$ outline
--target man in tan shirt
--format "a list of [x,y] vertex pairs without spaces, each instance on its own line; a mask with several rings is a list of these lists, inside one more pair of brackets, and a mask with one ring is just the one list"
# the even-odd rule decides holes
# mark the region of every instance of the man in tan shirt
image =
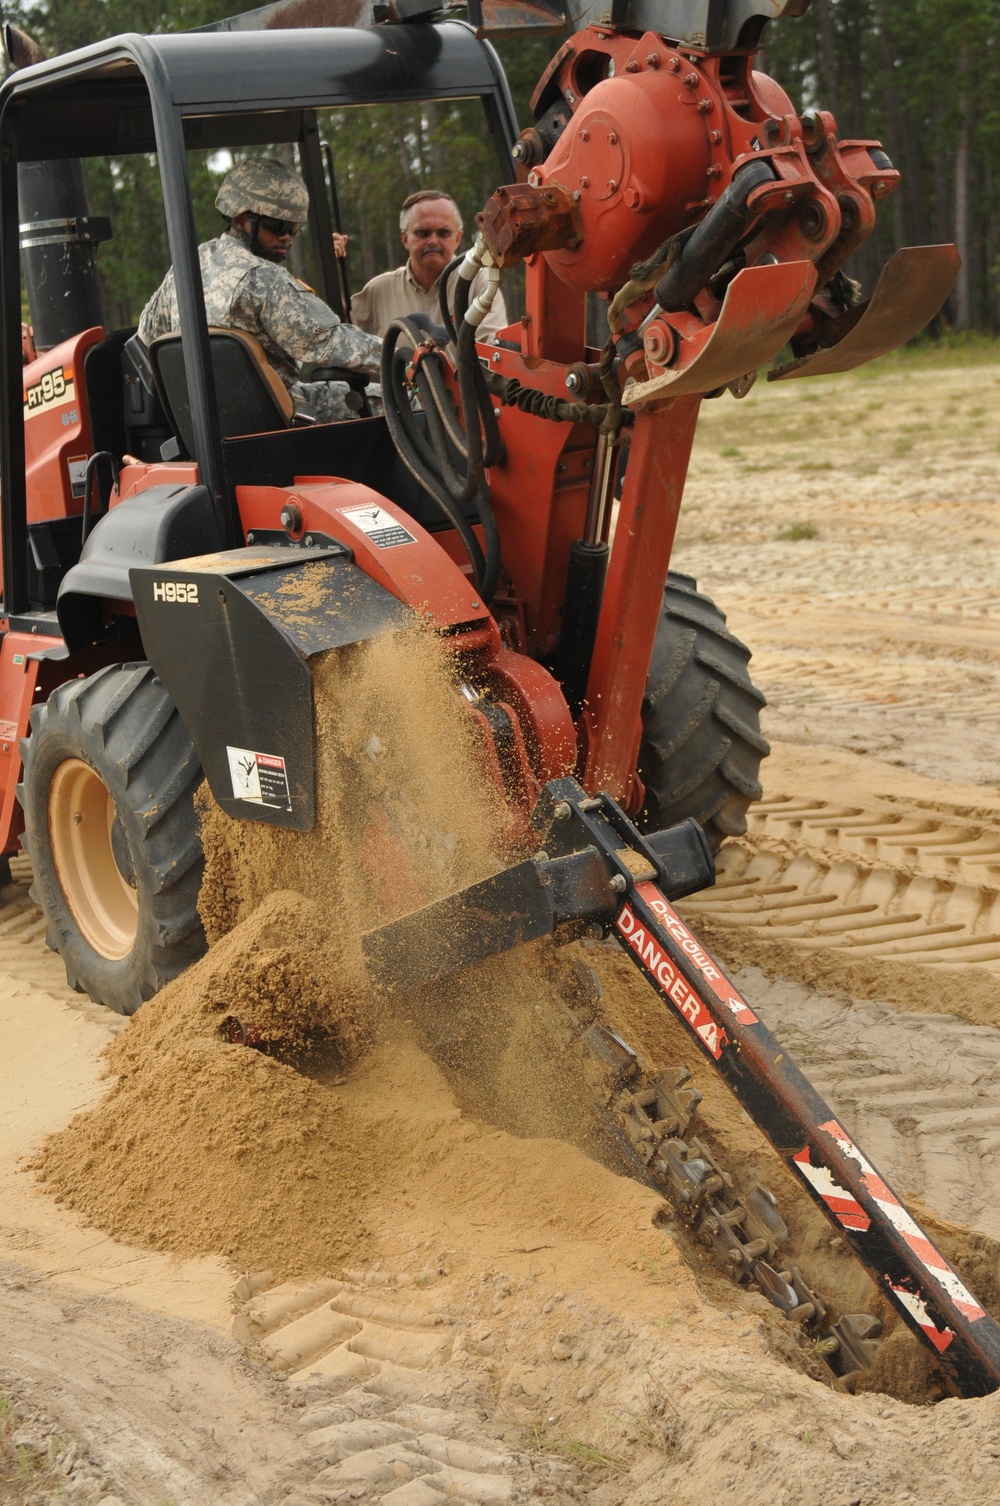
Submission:
[[[450,195],[430,188],[408,196],[399,215],[402,241],[409,258],[403,266],[373,278],[351,300],[351,319],[357,328],[382,337],[393,318],[422,311],[440,324],[439,283],[442,272],[455,255],[461,243],[463,227],[459,208]],[[479,327],[478,338],[486,341],[509,323],[502,294],[498,292],[488,315]],[[481,271],[472,283],[470,298],[476,296],[486,285],[486,273]],[[454,314],[455,273],[449,283],[449,307]]]

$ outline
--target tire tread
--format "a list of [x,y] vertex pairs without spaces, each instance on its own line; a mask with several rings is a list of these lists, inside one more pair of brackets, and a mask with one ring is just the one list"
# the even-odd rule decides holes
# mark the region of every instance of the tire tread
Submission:
[[646,798],[638,823],[646,830],[661,829],[693,815],[703,827],[714,851],[724,839],[746,831],[746,809],[760,795],[759,766],[770,749],[760,730],[760,712],[766,701],[749,676],[750,650],[727,629],[725,616],[710,598],[699,592],[693,578],[670,572],[643,706],[643,728],[638,771],[646,787]]
[[[55,689],[47,702],[32,709],[29,736],[21,741],[22,779],[16,790],[25,814],[24,849],[32,863],[34,876],[30,894],[46,916],[49,944],[63,956],[68,983],[119,1012],[130,1014],[205,952],[205,940],[197,905],[204,860],[193,801],[202,773],[188,734],[164,687],[147,663],[111,665],[84,679],[68,680]],[[118,807],[142,882],[139,888],[139,925],[135,944],[126,959],[114,960],[98,955],[80,934],[55,875],[48,837],[48,793],[57,763],[72,755],[85,759],[101,777]]]

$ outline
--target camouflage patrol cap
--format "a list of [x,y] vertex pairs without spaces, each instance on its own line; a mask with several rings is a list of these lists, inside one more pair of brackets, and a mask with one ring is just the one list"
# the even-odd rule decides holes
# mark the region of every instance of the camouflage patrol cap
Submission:
[[225,177],[218,191],[215,203],[220,212],[230,220],[240,213],[248,212],[301,223],[307,218],[309,202],[307,189],[296,173],[279,162],[261,158],[249,158],[234,167]]

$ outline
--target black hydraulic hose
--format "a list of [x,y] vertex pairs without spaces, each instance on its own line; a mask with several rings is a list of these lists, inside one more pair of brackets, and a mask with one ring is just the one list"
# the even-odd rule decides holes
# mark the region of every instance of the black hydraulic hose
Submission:
[[484,369],[475,352],[475,333],[473,330],[473,369],[478,401],[479,412],[485,440],[484,457],[484,466],[489,467],[495,465],[504,458],[504,447],[500,434],[497,410],[493,407]]
[[466,500],[463,495],[466,484],[465,476],[456,465],[449,435],[441,412],[436,405],[434,392],[431,386],[426,362],[421,362],[414,373],[413,382],[425,416],[429,438],[434,452],[436,471],[441,481],[456,504],[460,505]]
[[[457,357],[461,422],[437,361],[423,360],[418,366],[417,387],[427,412],[433,443],[436,432],[442,458],[441,477],[458,507],[473,502],[482,528],[486,547],[486,568],[480,589],[487,604],[491,599],[500,575],[500,537],[483,476],[485,466],[495,464],[503,452],[498,425],[475,347],[475,329],[465,323],[464,314],[468,305],[469,283],[465,278],[456,290],[456,319],[461,319]],[[407,323],[440,339],[440,333],[425,315],[408,316]],[[459,474],[447,449],[449,441],[466,465],[465,475]],[[474,386],[466,378],[463,396],[461,350],[468,350],[466,373],[471,368]],[[484,451],[480,433],[480,423],[487,429],[488,441]],[[431,414],[442,422],[444,433],[437,432]],[[476,402],[469,408],[470,391]],[[472,485],[478,472],[478,485]]]
[[421,362],[420,375],[429,388],[429,397],[444,425],[450,442],[463,460],[467,460],[467,444],[465,432],[460,423],[451,394],[446,387],[441,369],[436,362]]
[[[451,399],[438,372],[423,361],[418,370],[418,390],[425,405],[432,440],[442,447],[441,477],[458,509],[472,502],[483,530],[485,549],[485,571],[480,583],[481,594],[487,605],[491,601],[499,579],[501,549],[499,531],[484,481],[485,466],[496,462],[500,452],[499,428],[483,381],[482,397],[489,411],[496,437],[491,449],[484,451],[480,427],[481,419],[480,393],[476,378],[481,378],[481,369],[475,347],[475,330],[463,320],[459,332],[457,372],[464,430],[454,414]],[[465,478],[459,475],[446,452],[447,436],[456,429],[456,446],[466,462]]]
[[413,331],[406,329],[404,320],[391,324],[384,339],[382,362],[382,379],[384,392],[390,399],[385,406],[388,427],[401,457],[413,476],[432,497],[459,532],[477,572],[477,586],[484,564],[478,542],[467,521],[455,505],[449,489],[438,472],[441,456],[438,446],[428,442],[420,427],[418,416],[411,407],[404,376],[410,360],[408,351],[395,348],[403,333],[413,339]]
[[[431,468],[457,503],[470,500],[463,495],[466,488],[466,474],[456,466],[450,445],[463,461],[467,460],[466,437],[436,360],[426,359],[418,362],[412,378],[426,418],[431,447],[427,447],[424,437],[408,403],[401,407],[402,421],[426,465]],[[404,316],[408,337],[415,345],[425,333],[437,336],[444,334],[423,315]],[[407,352],[396,349],[393,358],[395,368],[401,373],[408,364]],[[402,402],[405,385],[401,379],[394,387],[398,403]]]
[[[419,485],[433,499],[460,536],[473,568],[475,582],[484,604],[489,605],[499,577],[499,535],[495,519],[487,499],[480,494],[474,498],[487,545],[485,557],[474,530],[439,471],[439,465],[450,468],[444,427],[439,414],[428,409],[427,416],[431,445],[421,433],[403,379],[409,360],[407,352],[396,348],[402,335],[413,341],[422,332],[407,319],[399,319],[390,324],[383,341],[381,376],[385,416],[391,436],[402,461]],[[417,388],[429,396],[430,384],[420,384]]]
[[471,281],[460,277],[455,296],[455,318],[458,329],[457,354],[457,373],[462,414],[468,445],[470,475],[477,467],[481,476],[482,468],[496,464],[501,457],[502,449],[498,424],[476,349],[476,328],[465,320],[471,293]]
[[[499,578],[500,560],[500,543],[499,532],[481,472],[479,489],[469,498],[468,468],[464,475],[460,473],[453,460],[452,450],[468,465],[469,445],[468,434],[461,424],[438,362],[433,359],[423,359],[417,366],[414,382],[426,416],[428,429],[436,460],[435,472],[457,506],[462,507],[469,501],[473,502],[482,528],[486,546],[485,571],[480,584],[482,594],[487,603],[491,600]],[[408,316],[407,322],[434,334],[438,333],[424,315]],[[482,372],[473,342],[473,355],[477,372]],[[474,431],[478,439],[478,411]],[[499,429],[497,424],[497,443],[495,448],[499,451]],[[489,401],[484,384],[483,393],[485,401]]]
[[443,482],[439,472],[442,461],[440,444],[435,442],[436,437],[429,422],[427,426],[430,432],[431,444],[421,428],[417,413],[411,407],[404,377],[409,364],[408,352],[397,348],[393,353],[391,389],[395,407],[411,448],[429,475],[433,476],[439,488]]
[[117,482],[117,460],[111,452],[104,450],[93,453],[88,460],[85,471],[82,515],[81,524],[81,547],[86,541],[91,530],[92,514],[91,500],[93,481],[99,462],[106,461],[110,465],[111,485],[109,492]]
[[457,376],[462,417],[466,436],[467,464],[463,501],[470,500],[478,493],[484,478],[484,447],[481,427],[478,390],[475,379],[474,366],[478,366],[474,328],[463,321],[459,328],[459,338],[457,350]]
[[755,189],[777,178],[773,167],[767,160],[750,163],[738,171],[721,197],[689,237],[674,262],[655,287],[654,294],[660,308],[668,312],[679,310],[689,305],[709,280],[725,263],[749,227],[754,217],[747,200]]
[[[449,442],[462,460],[467,460],[467,441],[451,394],[446,385],[440,364],[435,360],[424,360],[419,363],[416,374],[418,391],[427,412],[432,405],[445,428]],[[429,336],[443,344],[448,332],[433,323],[427,315],[420,313],[406,316],[409,324],[418,328],[420,335]],[[460,489],[462,482],[457,481],[458,474],[449,458],[449,465]],[[410,333],[415,342],[420,336]]]
[[[484,369],[475,350],[475,343],[478,327],[471,327],[472,333],[471,351],[472,357],[471,363],[476,385],[477,398],[485,445],[484,466],[489,467],[495,464],[502,458],[503,450],[496,413],[491,402]],[[463,279],[464,287],[461,298],[456,287],[456,318],[461,305],[463,325],[471,294],[472,283]]]
[[588,423],[616,429],[619,425],[621,405],[620,394],[616,394],[617,402],[598,405],[566,400],[534,388],[524,386],[515,378],[502,376],[495,371],[484,372],[484,379],[489,391],[499,398],[502,406],[513,406],[525,413],[555,422]]
[[457,333],[448,303],[448,289],[451,277],[464,259],[464,253],[459,252],[448,264],[442,273],[439,280],[439,304],[441,320],[449,339],[452,343],[457,344]]
[[487,606],[491,603],[499,582],[501,559],[501,544],[498,525],[490,502],[487,488],[483,486],[478,496],[474,499],[477,512],[484,534],[486,565],[482,583],[480,588],[483,600]]
[[[404,446],[400,448],[401,456],[408,467],[458,533],[473,569],[473,577],[477,587],[488,600],[484,586],[489,583],[485,557],[473,527],[461,508],[456,506],[447,488],[441,481],[437,468],[437,456],[429,452],[414,415],[409,419],[404,419],[404,425],[415,448],[408,455]],[[400,379],[394,385],[395,402],[401,403],[399,411],[403,414],[409,407],[408,394]],[[406,360],[405,354],[400,363],[397,351],[398,372],[405,370]]]

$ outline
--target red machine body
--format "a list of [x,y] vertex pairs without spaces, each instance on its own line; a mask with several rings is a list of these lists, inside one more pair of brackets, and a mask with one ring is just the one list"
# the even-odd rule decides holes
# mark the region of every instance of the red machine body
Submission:
[[[520,325],[504,332],[500,350],[479,352],[494,372],[558,399],[589,386],[592,402],[602,396],[596,353],[585,346],[585,294],[597,292],[609,300],[623,401],[633,420],[623,433],[629,454],[578,733],[577,772],[587,790],[605,789],[633,812],[642,806],[643,788],[637,773],[642,701],[700,402],[730,386],[742,397],[758,371],[789,341],[808,340],[832,311],[821,291],[873,229],[876,199],[896,188],[898,177],[876,142],[837,142],[835,122],[827,113],[799,118],[781,87],[753,69],[750,52],[714,56],[677,48],[654,33],[630,37],[598,24],[566,42],[539,84],[532,106],[539,117],[562,113],[566,121],[550,150],[535,127],[523,133],[518,151],[525,181],[495,195],[479,219],[488,246],[500,265],[526,261],[526,310]],[[501,530],[510,595],[523,606],[528,652],[541,659],[554,653],[563,620],[567,566],[573,540],[605,544],[611,535],[615,463],[598,476],[592,425],[551,424],[514,405],[498,413],[505,460],[490,472],[490,496]],[[691,297],[669,310],[657,307],[654,276],[635,272],[650,257],[661,272],[698,224],[706,224],[743,166],[766,163],[767,178],[751,192],[740,248],[721,265],[709,265]],[[955,270],[952,251],[933,247],[927,254],[940,273],[932,296],[940,307]]]
[[85,398],[84,369],[88,352],[105,338],[102,328],[91,328],[33,359],[23,367],[25,436],[27,456],[28,514],[30,522],[45,521],[82,512],[86,465],[92,451],[90,421]]
[[728,183],[732,163],[762,145],[766,123],[794,114],[790,100],[774,82],[752,72],[749,56],[700,58],[684,55],[651,32],[638,39],[591,26],[564,45],[540,83],[533,102],[537,110],[556,90],[572,105],[572,119],[547,159],[527,172],[531,186],[557,183],[577,197],[581,230],[580,245],[549,254],[549,263],[566,284],[588,290],[615,290],[626,281],[633,266],[705,211]]

